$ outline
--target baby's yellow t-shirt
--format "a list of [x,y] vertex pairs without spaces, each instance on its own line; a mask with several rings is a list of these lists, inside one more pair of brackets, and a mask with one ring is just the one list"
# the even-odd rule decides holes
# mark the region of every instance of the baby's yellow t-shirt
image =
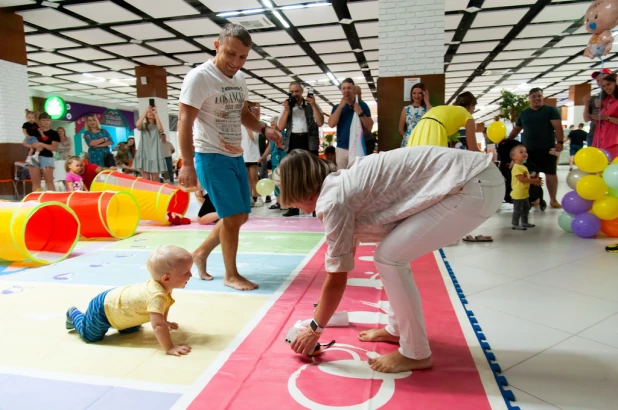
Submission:
[[149,280],[146,282],[113,289],[106,295],[104,303],[104,309],[108,320],[114,329],[121,330],[141,325],[150,321],[149,313],[156,313],[165,314],[175,301],[165,290],[161,284],[154,280]]
[[524,175],[525,177],[529,177],[528,169],[525,165],[514,164],[511,172],[512,176],[511,187],[512,185],[511,198],[515,200],[520,200],[525,199],[529,197],[529,190],[530,184],[520,182],[517,177],[519,175]]

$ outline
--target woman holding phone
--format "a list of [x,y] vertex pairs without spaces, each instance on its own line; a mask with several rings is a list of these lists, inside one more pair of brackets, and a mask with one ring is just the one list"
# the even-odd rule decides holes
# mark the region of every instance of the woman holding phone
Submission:
[[159,181],[159,174],[167,170],[167,166],[162,153],[162,148],[161,133],[163,133],[163,128],[152,99],[150,105],[144,113],[136,122],[136,129],[141,132],[141,138],[134,161],[133,168],[138,169],[141,173],[143,178],[154,181]]

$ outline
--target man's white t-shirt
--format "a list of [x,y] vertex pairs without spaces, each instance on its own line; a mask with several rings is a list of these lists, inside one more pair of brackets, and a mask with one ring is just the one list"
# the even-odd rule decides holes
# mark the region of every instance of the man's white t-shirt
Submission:
[[243,155],[241,144],[242,139],[241,126],[241,114],[244,103],[248,96],[248,92],[244,76],[239,70],[233,78],[229,78],[217,68],[213,61],[209,60],[188,72],[184,79],[179,100],[182,103],[199,109],[198,115],[193,125],[195,151],[199,153],[215,153],[233,157]]
[[[291,114],[292,118],[291,130],[289,131],[292,133],[308,133],[308,127],[304,109],[301,106],[295,105],[292,110]],[[285,107],[280,110],[279,117],[281,118],[285,109]]]

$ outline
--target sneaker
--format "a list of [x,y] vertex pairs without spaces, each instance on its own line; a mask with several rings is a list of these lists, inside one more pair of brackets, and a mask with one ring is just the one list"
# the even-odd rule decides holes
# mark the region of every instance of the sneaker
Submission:
[[39,152],[36,152],[32,157],[33,160],[37,162],[39,162]]
[[521,226],[525,228],[532,228],[536,226],[534,224],[526,223],[522,223]]
[[256,207],[260,207],[264,206],[264,202],[262,198],[260,197],[259,196],[255,202],[254,202],[253,206]]
[[71,330],[74,329],[74,325],[72,320],[71,318],[71,314],[76,308],[77,307],[73,306],[69,308],[66,313],[66,319],[65,326],[67,330]]
[[287,212],[283,214],[284,217],[288,217],[299,216],[300,212],[299,213],[299,209],[295,208],[289,208]]
[[512,225],[512,229],[515,230],[527,230],[527,228],[523,226],[517,225]]
[[26,160],[25,159],[25,163],[29,165],[34,166],[33,160],[31,156],[28,156]]

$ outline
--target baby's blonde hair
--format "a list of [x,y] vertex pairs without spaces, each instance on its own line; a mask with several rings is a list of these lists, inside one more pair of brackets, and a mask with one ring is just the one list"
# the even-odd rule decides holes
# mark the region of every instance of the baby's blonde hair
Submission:
[[74,162],[81,162],[81,159],[77,156],[70,156],[65,162],[65,171],[68,172],[70,171],[70,165]]
[[280,187],[281,193],[280,199],[283,206],[290,206],[308,200],[321,191],[322,185],[329,173],[337,171],[336,165],[328,161],[323,160],[308,151],[302,150],[294,150],[285,156],[277,168],[273,177],[275,184]]
[[192,255],[186,250],[180,247],[173,245],[162,245],[156,249],[149,255],[146,266],[153,279],[158,280],[163,276],[170,273],[181,266],[186,263],[193,262]]

